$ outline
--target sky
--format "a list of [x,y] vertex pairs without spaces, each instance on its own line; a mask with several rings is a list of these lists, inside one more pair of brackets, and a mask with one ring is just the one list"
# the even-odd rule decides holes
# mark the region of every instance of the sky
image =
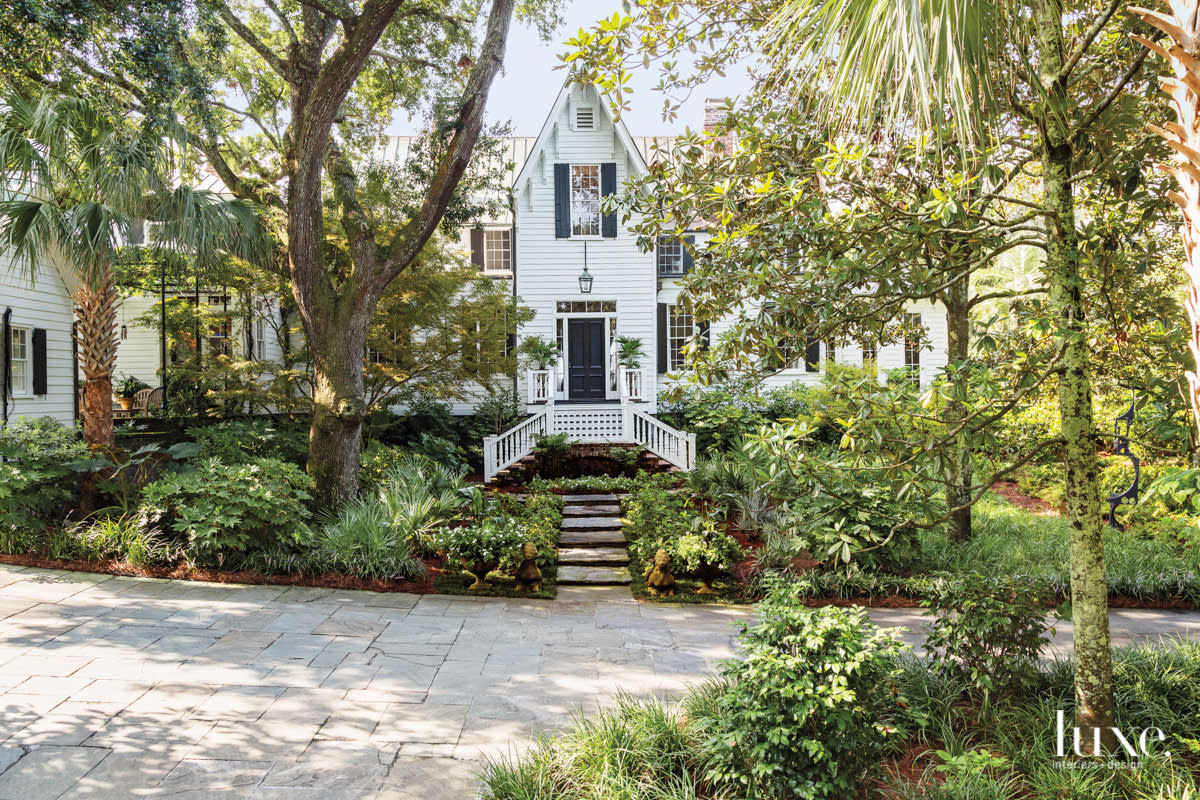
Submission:
[[[511,120],[513,136],[537,136],[566,75],[565,70],[553,70],[560,62],[557,56],[568,49],[561,43],[576,34],[580,28],[592,28],[600,18],[609,17],[620,8],[619,0],[568,0],[562,13],[565,21],[549,43],[542,41],[532,27],[514,23],[509,35],[503,73],[497,77],[489,95],[487,114],[489,122]],[[658,81],[657,67],[646,70],[638,69],[631,82],[634,92],[629,101],[632,109],[621,116],[633,136],[645,136],[678,134],[687,126],[698,130],[702,124],[705,97],[738,96],[750,86],[742,70],[730,69],[725,78],[718,78],[693,93],[682,106],[675,122],[664,122],[661,115],[663,96],[651,89]],[[409,135],[417,132],[413,124],[398,118],[388,132],[394,135]]]

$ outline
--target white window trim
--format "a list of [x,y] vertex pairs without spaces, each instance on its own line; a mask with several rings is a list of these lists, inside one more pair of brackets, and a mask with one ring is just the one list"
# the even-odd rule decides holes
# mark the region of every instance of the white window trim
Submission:
[[[683,351],[686,346],[695,336],[697,332],[694,315],[689,312],[676,312],[683,307],[677,303],[668,305],[667,316],[667,340],[666,344],[667,360],[667,372],[677,372],[686,366],[686,357]],[[690,321],[690,325],[683,328],[690,332],[682,336],[676,334],[676,329],[681,327],[675,323],[676,318],[686,316]],[[673,350],[672,343],[676,341],[680,342],[678,349],[678,362],[675,361],[672,355]]]
[[[513,233],[510,227],[483,229],[483,263],[482,272],[491,275],[512,275],[512,251]],[[488,243],[489,235],[507,234],[508,241],[504,248],[491,248]],[[496,267],[491,264],[490,252],[506,252],[508,262],[507,266]]]
[[[655,258],[657,276],[667,278],[684,277],[684,243],[679,237],[659,237],[656,243]],[[678,249],[676,268],[669,271],[664,270],[662,266],[662,255],[661,251],[664,245]]]
[[[22,339],[25,357],[19,360],[24,364],[24,378],[23,383],[20,387],[14,381],[12,387],[12,398],[29,398],[34,397],[32,387],[31,329],[24,326],[11,325],[10,329],[12,336],[10,348],[15,348],[18,333],[23,334]],[[15,366],[16,360],[15,356],[12,360]],[[15,379],[15,368],[13,372]]]
[[[572,238],[601,240],[603,232],[603,213],[600,207],[603,198],[602,177],[602,167],[600,163],[570,163],[568,173],[568,200]],[[596,172],[596,234],[578,232],[575,223],[575,169],[594,168]]]

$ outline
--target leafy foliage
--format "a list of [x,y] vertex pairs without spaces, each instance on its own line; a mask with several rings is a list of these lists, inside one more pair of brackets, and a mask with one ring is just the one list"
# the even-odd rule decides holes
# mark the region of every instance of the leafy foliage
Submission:
[[874,628],[863,609],[806,609],[785,584],[762,601],[758,624],[742,629],[743,658],[723,664],[714,702],[718,713],[703,721],[705,779],[738,796],[761,798],[860,798],[861,782],[882,756],[889,728],[886,721],[899,711],[899,699],[891,692],[901,646],[891,633]]
[[189,428],[187,432],[200,447],[200,456],[219,460],[228,465],[245,464],[260,458],[270,458],[302,466],[307,445],[306,434],[300,430],[286,427],[275,421],[248,418],[223,421],[209,425]]
[[0,528],[39,527],[51,521],[61,520],[63,509],[70,507],[77,478],[75,465],[90,457],[87,448],[79,439],[78,429],[63,426],[51,417],[36,418],[18,418],[0,431]]
[[225,559],[244,555],[249,549],[267,549],[304,534],[305,524],[311,515],[305,504],[310,499],[311,479],[295,466],[273,459],[263,458],[236,465],[227,465],[216,458],[201,462],[193,472],[167,475],[144,488],[142,508],[149,518],[184,537],[188,557],[202,563],[224,564]]
[[1049,639],[1046,635],[1046,594],[1029,583],[971,573],[941,584],[926,601],[927,614],[933,616],[925,646],[933,657],[932,670],[967,679],[986,699],[1002,694],[1027,692],[1034,688],[1039,677],[1038,662]]

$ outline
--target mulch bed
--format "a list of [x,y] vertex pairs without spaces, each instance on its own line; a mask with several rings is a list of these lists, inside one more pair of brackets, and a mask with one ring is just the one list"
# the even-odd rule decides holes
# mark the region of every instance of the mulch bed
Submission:
[[1062,509],[1039,498],[1033,497],[1023,493],[1014,481],[996,481],[989,489],[1021,510],[1041,516],[1058,516],[1062,515]]
[[359,578],[342,574],[327,574],[319,575],[297,574],[266,575],[250,570],[225,570],[181,564],[174,567],[138,567],[121,561],[107,560],[97,562],[43,558],[34,554],[6,555],[0,554],[0,562],[12,565],[138,577],[236,584],[297,586],[370,591],[383,593],[435,594],[434,579],[443,573],[445,559],[433,558],[423,560],[428,571],[424,579],[412,581],[391,581]]

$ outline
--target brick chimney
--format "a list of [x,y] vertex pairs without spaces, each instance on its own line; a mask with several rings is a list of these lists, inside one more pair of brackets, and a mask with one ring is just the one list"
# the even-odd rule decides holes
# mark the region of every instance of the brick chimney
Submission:
[[[726,98],[706,98],[704,108],[703,131],[710,134],[714,131],[719,123],[723,122],[727,115]],[[712,139],[709,145],[715,152],[732,152],[734,141],[732,135],[726,135]]]

